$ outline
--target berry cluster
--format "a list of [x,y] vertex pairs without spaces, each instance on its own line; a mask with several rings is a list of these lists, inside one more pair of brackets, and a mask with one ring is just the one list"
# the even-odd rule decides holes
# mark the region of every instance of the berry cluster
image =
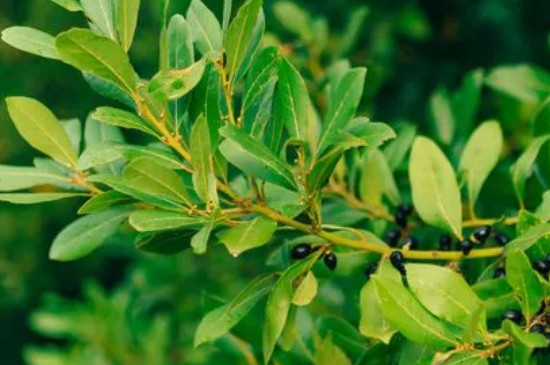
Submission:
[[[545,350],[546,352],[550,351],[550,312],[546,311],[547,307],[544,301],[541,303],[541,307],[537,313],[537,317],[533,324],[529,328],[529,332],[534,333],[538,333],[543,335],[548,339],[548,344]],[[508,310],[502,317],[502,321],[507,319],[519,325],[525,324],[525,320],[520,310]]]
[[[313,247],[309,244],[303,243],[304,244],[299,244],[293,247],[291,253],[292,258],[299,260],[303,259],[309,256],[313,252],[317,250],[320,246]],[[323,256],[323,261],[325,265],[328,269],[332,271],[336,269],[337,265],[337,257],[332,251],[326,251]]]
[[[486,242],[493,232],[492,226],[481,226],[474,230],[474,231],[469,237],[464,239],[458,243],[459,249],[465,254],[463,255],[468,255],[475,245],[481,245]],[[453,240],[451,236],[445,234],[440,237],[439,242],[439,246],[440,250],[445,251],[450,251],[452,248]],[[510,240],[508,236],[503,233],[499,232],[494,232],[493,237],[498,244],[502,246],[507,244]]]

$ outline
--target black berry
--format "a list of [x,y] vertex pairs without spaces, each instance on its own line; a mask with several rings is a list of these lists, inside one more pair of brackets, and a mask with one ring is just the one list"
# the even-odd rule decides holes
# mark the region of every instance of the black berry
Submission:
[[378,267],[378,264],[376,263],[374,263],[370,265],[364,270],[364,274],[367,279],[369,279],[371,275],[373,275],[376,271]]
[[397,207],[397,210],[406,216],[412,215],[413,209],[412,205],[408,204],[403,204]]
[[473,238],[475,239],[477,243],[483,243],[487,240],[490,235],[492,230],[491,226],[481,226],[476,229],[473,234]]
[[534,261],[532,264],[533,268],[539,273],[544,276],[548,275],[548,274],[550,271],[550,264],[548,261],[542,260],[538,260],[540,261]]
[[326,254],[325,255],[323,259],[323,260],[327,268],[331,270],[332,271],[336,269],[337,263],[337,258],[335,254],[331,252],[330,252]]
[[545,327],[543,325],[539,324],[535,324],[528,330],[533,333],[537,333],[544,334],[545,332]]
[[406,228],[407,226],[407,215],[402,212],[403,211],[397,210],[394,216],[395,222],[398,226],[402,228]]
[[510,310],[504,314],[502,318],[503,320],[507,319],[510,320],[515,323],[519,323],[523,320],[523,316],[521,312],[517,310]]
[[397,246],[399,240],[401,236],[401,233],[399,229],[390,229],[385,235],[385,242],[389,244],[392,248],[393,247]]
[[506,273],[504,268],[502,267],[496,268],[493,274],[493,278],[497,278],[504,277]]
[[497,232],[494,237],[495,241],[500,245],[503,246],[507,244],[510,240],[510,239],[507,235],[503,233]]
[[303,259],[310,255],[312,251],[312,247],[308,244],[302,243],[304,244],[299,244],[293,247],[291,253],[292,258],[297,259]]
[[412,250],[416,250],[418,247],[418,240],[413,236],[407,236],[409,237],[405,237],[401,242],[401,243],[403,247],[407,247]]
[[393,251],[390,256],[390,261],[393,266],[404,276],[406,272],[404,264],[404,257],[401,251]]
[[440,250],[445,251],[451,251],[452,239],[449,235],[442,235],[439,240],[439,244]]
[[464,255],[468,255],[472,249],[473,248],[473,244],[469,239],[465,239],[460,242],[460,248],[464,254]]

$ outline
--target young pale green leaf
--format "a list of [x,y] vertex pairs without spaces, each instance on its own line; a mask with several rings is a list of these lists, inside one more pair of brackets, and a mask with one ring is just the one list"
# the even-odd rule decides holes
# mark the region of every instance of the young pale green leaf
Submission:
[[410,161],[409,170],[413,201],[417,212],[426,223],[440,228],[458,237],[462,237],[461,231],[462,219],[462,212],[460,192],[452,166],[443,153],[434,142],[424,137],[417,137],[413,145]]
[[273,236],[277,228],[277,223],[271,219],[261,216],[250,221],[231,228],[221,233],[219,239],[233,256],[237,256],[246,251],[267,244]]
[[306,85],[302,77],[298,71],[286,58],[280,62],[278,71],[279,75],[279,81],[276,93],[274,109],[275,113],[274,117],[282,120],[291,138],[301,140],[306,136],[307,132],[309,113],[308,111],[310,102]]
[[324,338],[324,340],[319,345],[316,350],[315,356],[317,365],[352,365],[351,360],[347,356],[344,351],[335,344],[332,339],[332,334],[330,334]]
[[324,122],[322,134],[318,146],[317,155],[320,156],[328,147],[334,143],[334,139],[340,130],[344,129],[349,122],[353,119],[360,101],[363,91],[366,73],[366,69],[362,68],[357,68],[348,71],[339,84],[335,94],[334,100],[331,100],[330,107]]
[[204,72],[205,66],[205,61],[203,59],[184,69],[178,70],[170,70],[172,69],[162,70],[157,74],[156,74],[150,82],[148,88],[150,95],[161,100],[173,100],[183,97],[196,87],[200,81]]
[[416,136],[416,128],[414,125],[406,123],[401,123],[395,128],[397,136],[395,139],[386,144],[383,150],[385,156],[392,170],[395,171],[400,166],[413,143]]
[[535,244],[541,239],[547,237],[550,233],[550,223],[543,223],[545,224],[540,224],[529,229],[523,234],[518,237],[507,244],[504,249],[505,254],[509,254],[511,252],[515,250],[526,250]]
[[77,197],[89,196],[89,194],[81,193],[2,193],[0,196],[0,201],[9,202],[15,204],[34,204],[55,201],[68,198]]
[[116,232],[121,224],[127,217],[130,211],[128,207],[111,208],[106,211],[92,215],[86,216],[75,221],[65,228],[55,239],[50,249],[49,256],[51,259],[61,261],[72,261],[84,257],[104,244],[106,240]]
[[292,173],[284,163],[272,152],[260,142],[247,135],[242,131],[232,126],[228,125],[220,130],[220,134],[227,139],[220,144],[219,148],[224,157],[231,163],[245,172],[253,175],[258,178],[286,188],[292,190],[297,190],[297,186]]
[[527,148],[512,167],[511,172],[516,195],[521,204],[523,204],[523,197],[525,190],[525,184],[528,177],[532,174],[533,166],[541,148],[550,139],[550,135],[544,135],[533,140]]
[[57,36],[56,41],[56,46],[58,54],[63,61],[84,72],[88,72],[103,79],[109,80],[117,85],[130,94],[133,95],[137,86],[136,76],[127,55],[121,47],[117,43],[110,39],[95,33],[89,30],[74,28]]
[[377,149],[373,149],[366,154],[360,180],[359,193],[362,200],[369,205],[378,209],[384,208],[383,202],[383,198],[386,197],[396,206],[400,203],[401,199],[393,174],[384,154]]
[[25,189],[40,185],[68,182],[68,178],[60,174],[54,173],[37,168],[31,167],[24,167],[0,165],[0,191],[6,192]]
[[53,59],[59,59],[55,45],[55,38],[49,34],[30,27],[16,26],[4,29],[1,33],[1,38],[4,42],[17,49],[26,52],[43,57]]
[[485,181],[498,162],[502,150],[503,142],[502,131],[497,121],[488,121],[479,126],[471,136],[463,150],[459,166],[459,171],[464,175],[467,185],[469,201],[472,207],[474,206],[480,191]]
[[133,212],[130,216],[129,221],[130,225],[139,232],[150,232],[175,229],[186,227],[195,228],[205,221],[202,219],[179,212],[175,212],[155,210],[145,210]]
[[370,279],[374,281],[381,304],[385,319],[408,339],[416,343],[430,345],[434,347],[443,348],[451,347],[457,344],[455,329],[446,323],[441,321],[436,318],[429,312],[425,308],[403,284],[396,274],[396,270],[392,268],[387,268],[386,273],[379,272]]
[[84,12],[93,25],[90,27],[113,40],[117,41],[117,33],[115,27],[115,20],[114,16],[115,8],[112,0],[80,0]]
[[77,155],[63,127],[52,112],[46,107],[36,100],[24,97],[10,97],[6,99],[9,114],[21,136],[32,146],[38,150],[50,156],[63,164],[74,168],[76,165]]
[[244,318],[257,303],[261,299],[268,294],[273,285],[275,277],[273,274],[267,274],[256,278],[246,286],[228,303],[208,313],[201,321],[196,331],[194,343],[196,347],[204,343],[213,341],[226,334],[238,323]]
[[302,41],[309,42],[313,37],[311,25],[312,23],[310,15],[302,8],[296,4],[290,1],[282,0],[284,1],[278,1],[274,4],[273,11],[276,18],[287,30],[299,36]]
[[370,122],[366,117],[359,117],[352,120],[345,130],[345,132],[360,140],[360,145],[369,148],[375,148],[380,146],[385,142],[396,137],[396,134],[390,126],[384,123]]
[[291,306],[294,295],[294,288],[293,284],[296,278],[308,271],[319,257],[318,253],[311,255],[307,258],[296,263],[291,266],[283,273],[274,286],[266,305],[262,345],[263,351],[264,363],[268,365],[278,340],[284,329]]
[[[469,324],[471,319],[482,303],[461,275],[455,272],[450,269],[430,264],[407,264],[407,277],[410,288],[420,302],[425,307],[436,316],[465,329]],[[485,328],[485,315],[482,314],[475,329]]]
[[550,74],[544,70],[531,65],[521,64],[519,65],[505,66],[497,67],[486,76],[485,83],[489,87],[499,92],[510,96],[524,102],[535,104],[545,99],[550,91]]
[[101,212],[106,210],[111,207],[118,205],[127,204],[132,202],[132,198],[115,190],[110,190],[94,196],[81,206],[78,211],[78,214],[92,214]]
[[317,295],[318,291],[318,282],[315,276],[312,271],[308,271],[303,279],[296,289],[292,300],[292,304],[299,306],[306,306],[310,304],[314,300]]
[[158,137],[158,133],[142,119],[133,113],[120,109],[109,107],[100,107],[95,110],[91,116],[95,120],[114,126],[131,129],[136,129],[153,136]]
[[246,55],[248,47],[252,40],[255,26],[262,4],[262,0],[248,0],[239,10],[236,16],[231,23],[228,30],[225,45],[227,56],[227,66],[229,78],[232,80],[237,74],[237,72]]
[[213,217],[207,221],[207,223],[191,238],[191,245],[194,253],[200,255],[206,253],[208,242],[211,236],[213,230],[215,226],[216,221]]
[[225,37],[230,20],[232,12],[233,4],[233,0],[224,0],[223,16],[222,23],[222,32],[224,36]]
[[439,89],[435,91],[430,100],[430,116],[434,131],[440,141],[447,145],[451,143],[455,133],[456,125],[456,121],[453,112],[450,97],[447,89]]
[[82,8],[78,0],[49,0],[56,4],[64,8],[69,11],[74,12],[82,11]]
[[138,15],[140,6],[140,0],[118,0],[117,9],[116,29],[117,29],[121,45],[127,53],[131,47],[133,41],[138,19]]
[[209,206],[219,206],[216,185],[216,178],[214,173],[213,154],[207,121],[202,114],[194,123],[191,134],[191,146],[190,150],[191,158],[191,163],[194,167],[193,176],[193,184],[199,198]]
[[189,206],[193,206],[187,194],[187,189],[183,180],[177,173],[170,169],[164,167],[151,158],[139,158],[130,162],[126,167],[123,174],[125,180],[144,192],[161,197],[166,197],[171,200],[179,202]]
[[529,259],[523,251],[515,250],[509,253],[506,259],[506,279],[512,288],[521,307],[525,318],[531,318],[537,312],[540,307],[541,301],[544,295],[542,285],[536,273],[531,266]]
[[193,36],[189,24],[182,15],[176,14],[171,19],[167,28],[168,50],[169,65],[171,69],[184,69],[190,66],[194,61]]
[[222,38],[220,25],[214,14],[199,0],[193,0],[188,8],[187,19],[189,22],[190,28],[193,34],[193,38],[197,48],[202,55],[206,55],[210,53],[216,53],[220,51],[222,46]]
[[82,134],[82,125],[79,119],[73,119],[65,120],[61,121],[62,126],[66,133],[72,146],[74,151],[78,154],[81,148]]
[[360,333],[364,336],[377,339],[388,345],[393,336],[397,331],[385,318],[381,306],[381,304],[374,281],[369,280],[362,289],[360,295],[360,311],[361,315],[359,325]]

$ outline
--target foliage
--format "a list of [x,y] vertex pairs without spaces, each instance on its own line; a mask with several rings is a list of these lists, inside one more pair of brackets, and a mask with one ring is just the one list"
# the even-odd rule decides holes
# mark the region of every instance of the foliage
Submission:
[[[352,47],[367,11],[364,7],[355,13],[338,50],[321,47],[327,24],[288,2],[277,3],[277,19],[294,19],[285,27],[309,45],[312,75],[303,76],[304,66],[264,39],[266,21],[261,0],[249,0],[232,12],[232,1],[225,1],[222,22],[199,0],[193,0],[185,14],[162,19],[158,72],[150,78],[139,76],[128,55],[136,29],[140,0],[55,1],[71,12],[84,12],[91,29],[73,28],[54,37],[29,27],[11,27],[2,32],[3,41],[18,49],[62,62],[79,70],[91,88],[114,103],[92,111],[84,123],[76,119],[60,120],[42,102],[26,97],[8,97],[7,109],[19,133],[30,145],[50,158],[37,160],[32,167],[0,165],[0,200],[24,204],[87,197],[79,212],[84,215],[61,231],[50,248],[50,259],[69,262],[92,253],[121,230],[134,237],[136,249],[167,256],[191,249],[195,255],[211,254],[223,245],[229,254],[244,261],[258,250],[268,260],[232,300],[217,302],[198,325],[195,346],[219,346],[224,355],[238,353],[248,363],[365,363],[374,360],[392,363],[480,364],[497,363],[524,364],[545,360],[547,340],[548,244],[548,199],[540,199],[547,180],[547,101],[550,79],[545,71],[527,65],[468,72],[457,90],[437,89],[428,104],[433,138],[419,136],[409,123],[394,129],[384,123],[372,122],[358,111],[365,86],[366,70],[341,59]],[[26,352],[29,363],[62,362],[180,363],[181,356],[171,356],[167,321],[161,317],[125,317],[132,309],[132,285],[122,287],[110,297],[93,287],[87,290],[87,305],[73,305],[57,298],[35,317],[36,329],[52,337],[77,338],[69,353],[37,349]],[[504,134],[498,121],[486,121],[475,129],[484,82],[490,89],[535,109],[532,139],[518,159],[508,155],[503,159]],[[490,175],[503,166],[509,167],[509,192],[519,203],[495,213],[497,218],[478,218],[477,202],[491,183]],[[367,268],[368,280],[341,292],[353,302],[331,298],[331,278],[354,275]],[[260,304],[264,306],[262,334],[250,329],[237,337],[234,328]],[[334,309],[340,304],[339,316],[312,318],[308,309],[319,305]],[[97,331],[121,335],[120,341],[94,344]],[[145,144],[127,143],[122,129],[140,131]],[[320,64],[324,50],[335,56],[325,74]],[[398,171],[408,171],[410,190],[395,181]],[[543,188],[527,189],[535,173]],[[348,315],[347,306],[359,307],[359,319]],[[113,318],[98,329],[97,317]],[[509,226],[517,227],[509,243],[502,232],[512,233]],[[434,245],[439,237],[457,244]],[[92,327],[71,327],[81,319]],[[45,184],[47,192],[26,191]],[[357,213],[346,218],[342,212],[352,209]],[[47,315],[52,309],[63,314]]]

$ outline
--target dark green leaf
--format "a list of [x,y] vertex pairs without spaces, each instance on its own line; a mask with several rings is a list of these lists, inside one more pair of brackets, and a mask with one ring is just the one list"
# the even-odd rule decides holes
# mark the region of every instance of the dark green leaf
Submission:
[[506,259],[506,279],[515,292],[516,297],[520,304],[525,318],[531,318],[537,312],[540,307],[543,296],[543,288],[539,279],[536,273],[532,268],[528,258],[523,251],[514,250],[510,251]]
[[214,174],[213,155],[213,151],[207,122],[204,116],[201,115],[195,122],[191,134],[191,146],[190,150],[191,158],[191,162],[194,168],[193,177],[193,184],[199,198],[210,208],[214,207],[219,205],[216,187],[216,178]]
[[533,169],[533,165],[537,157],[542,146],[550,139],[550,135],[544,135],[533,140],[528,147],[519,158],[514,165],[511,170],[513,183],[517,198],[523,205],[523,197],[525,190],[525,184],[527,179],[532,173]]
[[117,205],[126,204],[132,202],[132,198],[115,190],[110,190],[94,196],[81,206],[77,213],[82,214],[89,214],[98,213],[103,211],[113,206]]

